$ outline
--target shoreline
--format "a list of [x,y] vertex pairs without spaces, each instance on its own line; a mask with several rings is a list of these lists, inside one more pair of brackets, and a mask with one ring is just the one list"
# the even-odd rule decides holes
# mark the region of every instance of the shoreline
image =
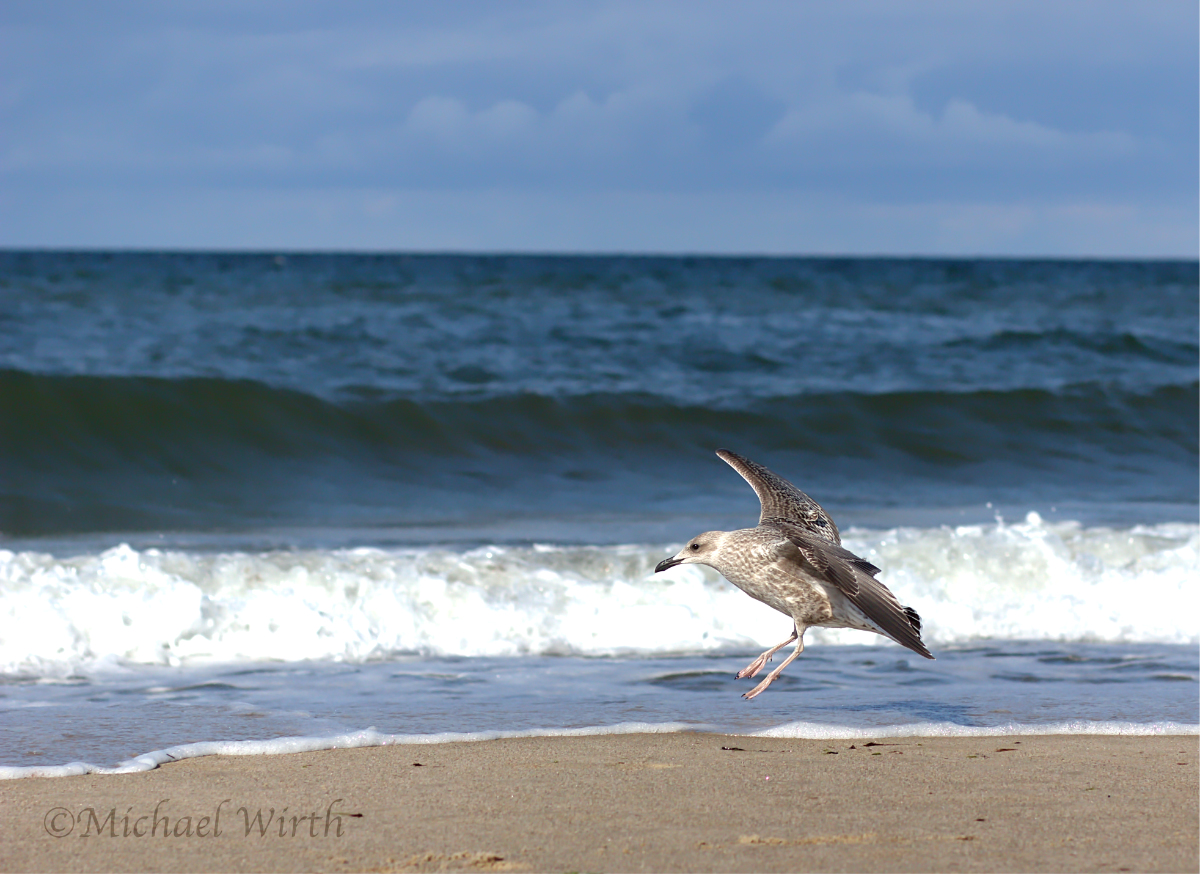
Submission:
[[432,744],[475,743],[497,740],[640,734],[687,734],[788,739],[836,742],[954,738],[966,739],[1049,736],[1200,737],[1200,725],[1172,722],[1138,723],[1075,720],[1055,723],[966,727],[948,723],[921,722],[890,726],[852,726],[809,723],[791,723],[747,733],[729,727],[721,728],[673,722],[657,723],[640,722],[590,727],[468,731],[425,734],[389,734],[370,728],[339,735],[319,736],[286,735],[278,737],[184,743],[153,750],[104,766],[78,759],[59,765],[0,765],[0,786],[9,780],[52,779],[90,775],[111,776],[144,772],[166,765],[209,756],[241,757],[266,756],[390,746],[427,746]]
[[1036,871],[1195,870],[1200,864],[1199,737],[1185,736],[1048,735],[811,740],[693,733],[522,737],[419,745],[380,746],[263,756],[205,756],[130,774],[20,779],[0,783],[5,871],[582,870],[849,871],[1014,870]]

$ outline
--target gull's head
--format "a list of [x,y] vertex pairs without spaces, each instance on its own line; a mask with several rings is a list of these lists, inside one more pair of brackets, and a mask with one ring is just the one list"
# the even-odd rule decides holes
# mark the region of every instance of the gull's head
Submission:
[[700,534],[693,538],[675,555],[660,562],[655,568],[655,573],[660,572],[684,563],[698,563],[712,566],[716,558],[718,551],[728,532],[711,531]]

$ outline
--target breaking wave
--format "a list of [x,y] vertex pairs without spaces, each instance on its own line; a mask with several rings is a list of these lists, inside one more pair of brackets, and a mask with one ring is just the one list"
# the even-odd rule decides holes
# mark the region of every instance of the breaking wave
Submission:
[[[692,565],[655,575],[653,567],[674,545],[488,547],[465,550],[426,548],[202,553],[121,547],[68,559],[40,553],[0,551],[0,671],[27,677],[64,677],[76,671],[119,670],[128,665],[324,659],[357,662],[413,653],[430,656],[657,655],[749,650],[787,636],[789,620],[743,595],[709,569]],[[1200,532],[1195,524],[1174,523],[1118,529],[1043,520],[1032,512],[1021,524],[847,531],[845,544],[884,569],[881,579],[923,616],[925,640],[934,648],[981,640],[1194,643],[1200,640],[1200,600],[1196,585]],[[861,631],[812,629],[807,639],[817,644],[870,643]]]

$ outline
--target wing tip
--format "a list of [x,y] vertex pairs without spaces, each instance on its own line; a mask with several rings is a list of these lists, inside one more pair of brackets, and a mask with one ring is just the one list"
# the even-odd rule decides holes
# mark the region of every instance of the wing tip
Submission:
[[919,614],[911,607],[906,606],[902,608],[910,624],[917,633],[919,634],[921,630],[921,620]]
[[927,659],[934,660],[935,658],[925,645],[921,639],[921,619],[917,611],[910,607],[904,606],[903,612],[916,636],[916,646],[908,644],[908,648]]

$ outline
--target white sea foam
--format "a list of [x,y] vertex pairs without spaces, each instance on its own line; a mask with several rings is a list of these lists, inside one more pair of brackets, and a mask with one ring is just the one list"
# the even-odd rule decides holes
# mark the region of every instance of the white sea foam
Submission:
[[522,737],[559,737],[643,733],[673,733],[697,728],[683,723],[652,723],[628,722],[610,726],[502,731],[452,732],[418,735],[383,734],[372,728],[348,734],[326,737],[286,737],[264,740],[220,741],[185,744],[143,754],[112,767],[104,767],[82,762],[75,762],[59,766],[0,767],[0,780],[28,777],[55,777],[88,774],[121,774],[148,771],[170,762],[213,755],[236,756],[276,755],[326,750],[397,745],[412,745],[478,741]]
[[844,542],[887,570],[881,578],[906,602],[920,609],[925,637],[935,642],[954,643],[982,639],[1025,639],[1082,642],[1200,643],[1200,528],[1193,524],[1166,524],[1119,529],[1084,527],[1075,522],[1046,523],[1037,513],[1030,513],[1022,523],[930,529],[896,529],[880,533],[851,532]]
[[795,722],[754,733],[758,737],[813,739],[857,739],[909,737],[978,737],[1060,735],[1188,736],[1200,734],[1200,725],[1171,722],[1140,723],[1108,721],[1074,720],[1047,724],[1026,724],[1014,722],[993,726],[967,726],[946,722],[925,722],[872,727],[829,725],[807,722]]
[[[278,755],[336,749],[481,741],[521,737],[571,737],[645,733],[669,733],[704,730],[704,726],[679,723],[629,723],[608,726],[512,731],[453,732],[422,735],[388,735],[372,729],[330,737],[287,737],[265,740],[221,741],[185,744],[143,754],[109,768],[78,761],[58,766],[0,767],[0,780],[34,777],[58,777],[97,774],[115,775],[150,771],[165,763],[213,755],[242,756]],[[791,723],[744,736],[829,740],[913,737],[978,737],[1060,735],[1192,736],[1200,734],[1200,725],[1161,722],[1153,724],[1080,721],[1041,725],[1009,724],[991,727],[974,727],[941,722],[926,722],[870,728],[802,722]]]
[[[708,569],[692,565],[655,575],[652,567],[673,545],[606,547],[486,547],[467,551],[358,549],[209,554],[115,547],[98,554],[64,558],[33,552],[0,552],[0,672],[53,679],[78,671],[121,670],[134,665],[310,659],[363,661],[405,652],[436,656],[516,656],[530,654],[645,655],[751,649],[787,636],[789,621],[739,592]],[[1200,642],[1200,587],[1196,586],[1200,535],[1197,525],[1177,523],[1124,529],[1086,528],[1071,522],[1048,523],[1032,513],[1019,524],[848,532],[845,544],[884,569],[881,579],[923,616],[926,640],[934,646],[988,639],[1164,643]],[[871,642],[859,631],[813,629],[808,640],[833,644]]]

